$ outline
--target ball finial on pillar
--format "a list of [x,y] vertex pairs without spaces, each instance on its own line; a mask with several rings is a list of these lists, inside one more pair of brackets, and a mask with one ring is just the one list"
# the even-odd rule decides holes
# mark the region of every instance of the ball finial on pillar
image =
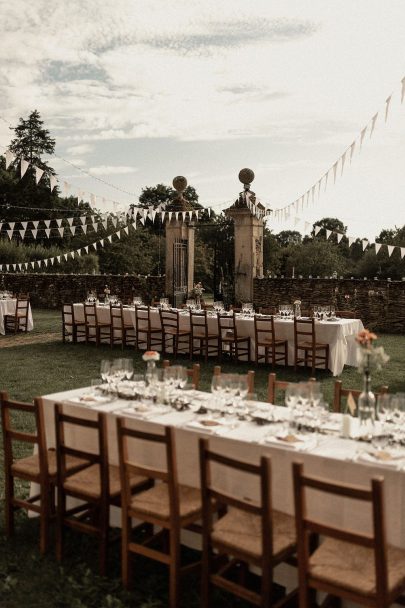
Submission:
[[241,183],[244,185],[245,189],[249,189],[250,185],[253,181],[255,177],[254,171],[248,168],[244,168],[242,169],[241,169],[238,176]]
[[185,177],[181,176],[176,176],[173,180],[172,184],[173,184],[174,189],[180,194],[184,192],[187,187],[187,180]]

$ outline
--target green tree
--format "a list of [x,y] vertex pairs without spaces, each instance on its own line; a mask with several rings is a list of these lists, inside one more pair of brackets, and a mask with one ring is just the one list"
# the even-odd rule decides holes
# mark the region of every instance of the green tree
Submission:
[[299,245],[302,241],[302,236],[300,232],[291,230],[285,230],[275,235],[275,238],[280,247],[286,247],[289,245]]

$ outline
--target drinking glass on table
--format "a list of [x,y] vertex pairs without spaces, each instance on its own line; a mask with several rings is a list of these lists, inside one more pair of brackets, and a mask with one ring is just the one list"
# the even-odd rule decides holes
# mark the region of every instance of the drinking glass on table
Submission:
[[131,380],[132,377],[134,372],[133,360],[128,358],[124,358],[120,360],[122,361],[121,362],[123,374],[123,379],[130,380]]
[[387,393],[379,394],[377,398],[377,419],[384,425],[394,421],[394,413],[393,409],[395,404],[395,400],[391,398],[394,397]]
[[111,369],[111,361],[109,360],[102,360],[100,366],[100,374],[103,382],[107,383]]

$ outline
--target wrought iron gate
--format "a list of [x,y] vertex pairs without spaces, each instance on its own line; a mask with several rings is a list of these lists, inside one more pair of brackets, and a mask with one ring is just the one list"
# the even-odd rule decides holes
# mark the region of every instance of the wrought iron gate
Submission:
[[188,289],[188,241],[184,239],[175,239],[173,246],[173,287],[174,301],[173,303],[175,307],[180,307],[187,295]]

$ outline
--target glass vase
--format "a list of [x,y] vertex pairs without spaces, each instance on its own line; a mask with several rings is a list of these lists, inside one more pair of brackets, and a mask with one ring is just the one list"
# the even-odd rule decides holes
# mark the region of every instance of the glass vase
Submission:
[[358,401],[358,415],[360,426],[364,428],[367,427],[371,432],[373,428],[376,417],[376,399],[374,394],[371,390],[371,378],[369,362],[370,355],[366,355],[366,365],[364,369],[363,384],[363,390],[359,396]]
[[148,362],[147,360],[147,365],[145,375],[145,382],[147,386],[154,384],[157,378],[157,373],[156,362],[153,360],[149,360]]
[[301,306],[299,305],[294,305],[294,315],[296,318],[300,318],[301,316]]

